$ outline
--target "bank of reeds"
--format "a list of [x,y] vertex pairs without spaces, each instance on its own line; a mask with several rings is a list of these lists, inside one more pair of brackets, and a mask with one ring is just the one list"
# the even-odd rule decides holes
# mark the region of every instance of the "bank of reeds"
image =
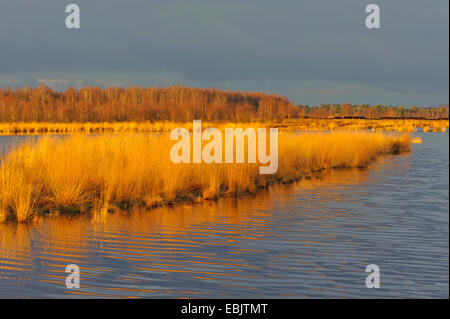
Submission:
[[147,208],[189,200],[213,199],[223,196],[256,191],[272,183],[287,183],[304,178],[308,178],[324,169],[339,168],[365,167],[378,156],[410,151],[410,136],[406,134],[395,134],[348,132],[332,132],[328,133],[279,134],[279,163],[277,172],[272,175],[259,175],[259,164],[173,164],[170,159],[170,149],[176,141],[170,141],[167,134],[158,135],[128,134],[90,136],[76,135],[62,137],[43,136],[36,142],[30,141],[17,146],[0,160],[0,221],[10,220],[29,221],[37,214],[78,213],[98,213],[105,214],[116,208]]
[[[445,132],[449,126],[449,120],[381,119],[383,120],[357,119],[296,119],[294,120],[286,120],[272,123],[268,122],[264,123],[254,122],[250,123],[214,123],[202,122],[203,128],[212,127],[242,127],[246,126],[259,127],[277,127],[281,130],[290,131],[324,131],[345,130],[356,131],[360,130],[383,131],[412,132],[422,128],[424,132]],[[69,134],[103,134],[168,132],[175,128],[182,126],[192,130],[192,122],[183,123],[155,121],[156,122],[112,122],[60,123],[31,122],[15,123],[0,123],[0,135],[33,135],[58,134],[62,135]]]

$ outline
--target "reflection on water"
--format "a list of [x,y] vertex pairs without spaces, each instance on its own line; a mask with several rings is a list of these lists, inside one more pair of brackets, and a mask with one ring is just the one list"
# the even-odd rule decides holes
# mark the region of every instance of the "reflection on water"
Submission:
[[[326,173],[322,179],[305,180],[295,185],[276,186],[255,196],[249,196],[239,199],[227,198],[214,202],[157,209],[147,212],[124,212],[92,219],[60,217],[45,218],[32,225],[0,225],[0,297],[196,297],[203,298],[352,297],[448,297],[448,134],[423,135],[424,144],[414,145],[412,154],[383,158],[366,170],[337,170]],[[381,289],[365,289],[365,266],[372,263],[378,264],[381,272]],[[81,288],[70,290],[65,287],[65,267],[73,262],[81,268]]]

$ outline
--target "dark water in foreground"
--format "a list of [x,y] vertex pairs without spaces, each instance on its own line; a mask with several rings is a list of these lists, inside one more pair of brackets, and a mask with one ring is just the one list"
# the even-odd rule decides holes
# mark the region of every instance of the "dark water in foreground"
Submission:
[[[287,298],[327,297],[362,298],[383,297],[406,298],[429,297],[448,298],[449,294],[449,177],[449,134],[417,134],[423,138],[423,144],[415,145],[411,154],[382,158],[366,170],[339,170],[331,172],[322,180],[304,181],[292,186],[277,187],[257,195],[240,199],[223,199],[218,202],[126,214],[113,214],[102,220],[52,218],[35,225],[0,225],[0,297],[114,297]],[[69,264],[78,264],[81,270],[81,288],[69,290],[65,286],[65,267]],[[381,288],[368,290],[365,285],[367,264],[378,264],[381,274]],[[0,136],[0,144],[10,141]]]

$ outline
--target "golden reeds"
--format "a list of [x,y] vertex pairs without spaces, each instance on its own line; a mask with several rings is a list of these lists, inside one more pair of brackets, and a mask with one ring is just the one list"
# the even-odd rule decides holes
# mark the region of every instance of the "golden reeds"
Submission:
[[189,200],[215,199],[224,195],[255,191],[272,183],[286,183],[310,176],[314,171],[335,168],[365,167],[378,156],[408,151],[410,146],[410,135],[394,134],[351,132],[331,132],[325,133],[279,134],[279,160],[278,171],[273,175],[259,175],[259,164],[173,164],[170,159],[170,149],[174,143],[166,134],[157,135],[129,134],[90,136],[74,135],[61,138],[46,136],[35,142],[30,141],[16,147],[2,159],[0,166],[0,220],[4,222],[10,215],[20,221],[27,221],[35,214],[46,214],[54,212],[90,212],[102,215],[115,208],[143,207],[147,208]]
[[11,192],[13,189],[13,170],[2,166],[0,168],[0,190],[1,188],[0,195],[0,223],[5,222],[10,215],[10,209],[9,205],[12,201],[11,202],[12,196]]
[[[164,122],[160,121],[150,122],[142,122],[130,122],[68,123],[22,122],[24,123],[0,123],[0,135],[17,135],[72,134],[95,134],[138,133],[168,132],[177,127],[185,127],[192,130],[192,122],[180,123],[168,121]],[[425,132],[429,131],[438,132],[445,132],[449,126],[449,120],[382,119],[378,120],[362,119],[296,119],[294,120],[286,120],[279,122],[268,123],[252,122],[251,126],[256,127],[279,127],[280,130],[293,131],[322,131],[349,130],[353,131],[362,130],[390,131],[405,132],[414,132],[419,128],[423,128]],[[202,122],[203,128],[214,127],[237,127],[248,126],[248,123],[214,123]]]

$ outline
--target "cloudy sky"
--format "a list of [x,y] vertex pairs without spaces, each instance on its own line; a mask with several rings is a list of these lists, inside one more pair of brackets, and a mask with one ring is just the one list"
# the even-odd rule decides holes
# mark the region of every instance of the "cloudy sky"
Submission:
[[[449,0],[366,0],[180,0],[0,0],[0,87],[29,85],[33,87],[44,84],[60,90],[70,86],[80,87],[85,85],[116,86],[140,85],[145,86],[182,84],[187,86],[206,87],[212,86],[223,89],[261,91],[283,95],[300,104],[340,103],[344,102],[412,106],[430,106],[449,103]],[[70,3],[78,4],[81,11],[81,29],[71,31],[65,27],[65,7]],[[381,7],[381,29],[366,29],[365,24],[365,6],[374,2]]]

